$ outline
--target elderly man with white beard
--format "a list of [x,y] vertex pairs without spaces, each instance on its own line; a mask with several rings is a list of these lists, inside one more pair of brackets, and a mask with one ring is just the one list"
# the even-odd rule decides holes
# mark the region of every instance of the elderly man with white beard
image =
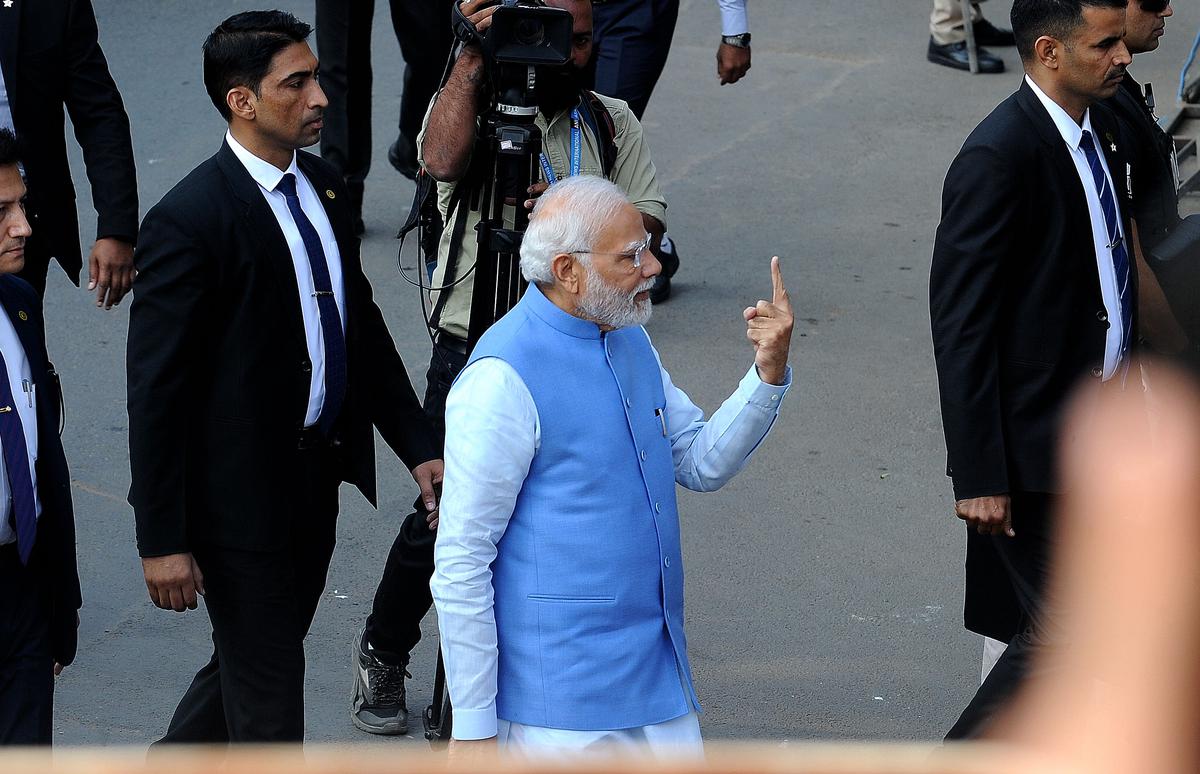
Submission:
[[649,289],[661,267],[651,252],[642,218],[619,188],[601,177],[577,176],[553,185],[537,202],[521,248],[521,269],[530,285],[519,304],[484,335],[449,394],[446,410],[445,479],[432,582],[454,719],[450,753],[459,756],[498,744],[526,754],[570,755],[599,748],[691,755],[701,752],[697,702],[684,635],[682,560],[675,483],[697,491],[715,491],[740,471],[773,425],[792,378],[787,362],[794,318],[776,258],[772,259],[773,298],[743,311],[755,361],[731,397],[708,419],[673,383],[642,326],[650,317]]

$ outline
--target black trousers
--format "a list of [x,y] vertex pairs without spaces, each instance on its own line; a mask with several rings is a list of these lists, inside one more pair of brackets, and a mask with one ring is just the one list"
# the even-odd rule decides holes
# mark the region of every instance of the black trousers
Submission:
[[40,297],[44,297],[51,257],[49,249],[38,236],[36,232],[26,239],[25,248],[25,264],[17,276],[29,283],[35,290]]
[[[371,31],[375,5],[374,0],[316,0],[316,37],[321,66],[321,84],[329,101],[324,117],[324,127],[321,138],[321,155],[343,174],[356,207],[361,208],[363,187],[371,162],[371,117],[372,71],[370,53]],[[389,0],[392,25],[406,63],[399,119],[399,132],[414,152],[426,109],[440,82],[452,44],[451,19],[451,0]]]
[[[432,575],[435,534],[427,527],[425,511],[418,501],[417,508],[403,522],[391,548],[366,626],[366,637],[380,656],[386,659],[406,663],[409,653],[421,637],[420,623],[433,604],[429,584]],[[466,355],[439,345],[434,351],[427,374],[427,388],[423,406],[439,437],[445,437],[444,417],[446,397],[453,382],[466,363]]]
[[667,60],[679,12],[679,0],[610,0],[593,6],[594,30],[594,47],[593,60],[594,74],[593,89],[599,93],[627,101],[637,117],[641,118]]
[[0,745],[49,745],[52,739],[53,669],[49,634],[50,602],[46,584],[35,570],[20,563],[15,543],[0,546]]
[[302,742],[304,731],[303,691],[305,664],[303,644],[323,591],[334,546],[339,488],[329,450],[313,449],[298,452],[296,491],[280,495],[292,497],[295,516],[290,533],[275,551],[250,551],[224,546],[195,546],[192,552],[203,574],[207,592],[204,601],[211,621],[214,650],[209,662],[199,670],[178,705],[161,743]]
[[1043,601],[1054,553],[1057,497],[1042,493],[1012,493],[1014,538],[992,537],[1021,610],[1020,630],[945,738],[949,741],[977,738],[986,730],[988,724],[1012,697],[1030,671],[1041,647],[1052,636],[1055,623],[1053,611],[1045,609]]

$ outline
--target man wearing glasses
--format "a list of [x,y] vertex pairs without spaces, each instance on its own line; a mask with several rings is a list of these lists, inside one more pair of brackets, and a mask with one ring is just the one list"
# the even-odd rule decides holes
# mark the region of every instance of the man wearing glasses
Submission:
[[[439,206],[448,223],[441,236],[431,304],[431,324],[437,332],[428,372],[424,408],[436,430],[441,430],[444,405],[450,386],[467,360],[470,317],[475,278],[477,211],[464,205],[451,214],[447,209],[461,181],[468,176],[486,82],[483,54],[474,44],[462,47],[446,83],[428,110],[419,143],[422,166],[438,184]],[[582,89],[592,49],[592,4],[587,0],[549,0],[549,5],[570,12],[573,19],[573,57],[557,79],[539,86],[536,124],[542,133],[541,180],[532,186],[529,197],[534,198],[552,182],[581,174],[607,177],[625,192],[641,215],[643,231],[657,238],[650,244],[659,245],[665,229],[667,207],[639,121],[625,102]],[[403,521],[384,566],[370,615],[356,638],[353,665],[355,684],[350,713],[357,728],[373,734],[403,734],[409,729],[404,680],[411,651],[421,636],[421,622],[433,602],[425,592],[433,568],[434,516],[419,507]],[[497,7],[493,0],[464,0],[460,9],[482,35],[488,30]]]
[[553,185],[537,203],[521,249],[521,269],[530,286],[519,304],[484,334],[446,401],[446,474],[431,586],[436,603],[449,692],[454,709],[452,755],[498,744],[537,754],[603,749],[646,749],[655,754],[696,754],[700,747],[697,707],[683,629],[683,575],[675,485],[702,492],[717,490],[741,470],[772,426],[792,378],[787,363],[793,315],[777,262],[772,260],[773,297],[743,311],[756,359],[735,392],[708,420],[669,377],[642,326],[652,313],[649,290],[662,266],[650,251],[641,215],[617,186],[599,177],[580,175]]

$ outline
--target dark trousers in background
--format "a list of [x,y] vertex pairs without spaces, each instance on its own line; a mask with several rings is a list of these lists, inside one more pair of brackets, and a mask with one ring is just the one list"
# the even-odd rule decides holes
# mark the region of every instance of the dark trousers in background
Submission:
[[[47,248],[35,232],[25,240],[25,264],[16,275],[31,285],[40,297],[44,297],[51,257]],[[85,255],[84,275],[87,271],[87,256]]]
[[678,16],[679,0],[607,0],[593,5],[594,39],[593,67],[594,73],[593,89],[601,94],[625,100],[639,119],[646,109],[649,99],[666,63]]
[[0,546],[0,745],[49,745],[52,739],[53,667],[49,635],[49,597],[46,584],[33,569],[20,563],[16,543]]
[[947,741],[977,738],[985,731],[989,723],[1014,695],[1033,666],[1043,643],[1053,636],[1055,621],[1054,613],[1044,607],[1043,602],[1054,554],[1057,497],[1044,493],[1012,493],[1013,528],[1017,537],[992,536],[1021,609],[1021,628],[946,737]]
[[[322,157],[331,163],[343,174],[356,208],[361,209],[363,187],[371,162],[371,113],[372,75],[370,46],[375,0],[316,0],[316,41],[321,64],[321,85],[328,99],[320,145]],[[439,86],[452,43],[450,0],[389,0],[392,25],[406,63],[399,119],[399,131],[414,153],[418,136],[429,101]]]
[[203,600],[212,624],[213,656],[197,674],[179,704],[161,743],[301,742],[304,734],[304,641],[321,597],[334,546],[338,505],[338,483],[331,453],[322,448],[297,452],[296,491],[279,494],[293,501],[294,517],[277,551],[252,551],[222,546],[196,546],[193,553],[204,577],[207,592]]
[[[435,533],[428,529],[425,510],[419,506],[402,524],[391,548],[366,626],[366,638],[383,657],[407,663],[409,653],[421,637],[420,623],[433,604],[429,584],[433,571]],[[445,430],[444,418],[446,398],[453,382],[466,363],[466,355],[439,345],[433,354],[427,375],[427,388],[423,405],[439,439],[444,438]]]

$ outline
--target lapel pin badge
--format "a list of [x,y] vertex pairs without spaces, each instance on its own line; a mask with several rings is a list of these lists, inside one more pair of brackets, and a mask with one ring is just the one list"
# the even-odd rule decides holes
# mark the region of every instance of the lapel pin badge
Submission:
[[28,321],[28,314],[23,310],[18,311],[18,316],[20,320],[24,321]]
[[1105,136],[1109,143],[1110,149],[1113,153],[1117,151],[1117,146],[1111,133],[1112,132],[1106,132]]
[[14,4],[14,0],[3,0],[3,7],[7,9],[13,8]]
[[335,192],[331,189],[327,189],[325,193],[327,197],[328,198],[332,200],[336,198]]

